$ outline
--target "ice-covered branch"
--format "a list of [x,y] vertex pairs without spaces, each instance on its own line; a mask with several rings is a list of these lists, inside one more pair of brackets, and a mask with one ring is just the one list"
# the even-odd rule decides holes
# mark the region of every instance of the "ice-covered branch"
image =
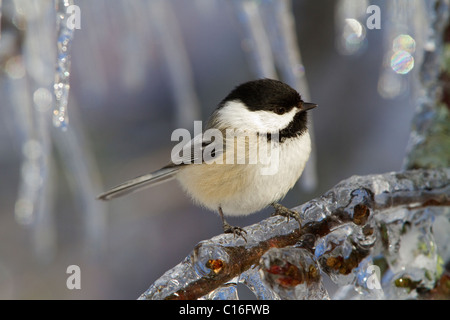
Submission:
[[[403,249],[391,228],[401,227],[408,228],[404,233],[415,239],[416,231],[429,228],[429,210],[434,210],[448,219],[449,212],[441,208],[450,207],[450,169],[416,170],[364,176],[355,176],[343,181],[320,197],[312,200],[296,208],[302,218],[302,226],[299,230],[297,221],[288,221],[281,217],[271,217],[246,228],[247,241],[224,234],[199,243],[187,258],[159,278],[139,299],[177,299],[220,298],[234,296],[233,285],[239,281],[247,285],[258,298],[311,298],[318,295],[323,298],[328,296],[321,283],[321,272],[326,273],[338,284],[357,284],[363,289],[367,289],[368,281],[358,284],[358,279],[367,272],[367,263],[378,252],[384,252],[385,259],[393,271],[404,261],[395,260],[396,250]],[[302,256],[302,261],[293,262],[282,258],[281,248],[293,251]],[[435,253],[423,271],[429,276],[435,268]],[[392,281],[408,279],[414,283],[419,281],[404,273]],[[416,250],[415,256],[422,254],[429,258],[431,252],[417,252],[415,245],[411,245],[410,251]],[[422,281],[416,287],[422,285],[429,289],[433,286]],[[413,262],[406,267],[415,268]],[[426,242],[426,247],[434,245]],[[299,285],[305,287],[298,291]],[[425,237],[429,234],[419,234]],[[418,269],[424,266],[419,264]]]

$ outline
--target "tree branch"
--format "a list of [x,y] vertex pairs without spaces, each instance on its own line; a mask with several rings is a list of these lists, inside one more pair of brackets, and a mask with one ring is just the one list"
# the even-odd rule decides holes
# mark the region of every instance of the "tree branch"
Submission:
[[[226,233],[199,243],[185,260],[167,272],[152,285],[146,292],[141,295],[140,299],[197,299],[220,287],[258,263],[263,254],[271,248],[280,248],[296,245],[313,251],[316,241],[332,231],[347,224],[358,227],[365,236],[370,237],[379,234],[374,228],[380,228],[379,224],[369,223],[373,218],[389,209],[430,207],[431,206],[450,206],[450,168],[429,170],[415,170],[363,176],[353,176],[343,181],[323,195],[296,208],[302,218],[302,228],[298,229],[298,224],[295,220],[288,221],[281,217],[271,217],[246,228],[247,234],[247,242]],[[358,266],[359,262],[373,251],[375,243],[382,240],[380,236],[369,244],[358,243],[352,255],[352,260],[346,265],[339,264],[340,272],[345,273]],[[334,269],[333,261],[327,261],[328,269]],[[326,267],[322,272],[327,272]]]

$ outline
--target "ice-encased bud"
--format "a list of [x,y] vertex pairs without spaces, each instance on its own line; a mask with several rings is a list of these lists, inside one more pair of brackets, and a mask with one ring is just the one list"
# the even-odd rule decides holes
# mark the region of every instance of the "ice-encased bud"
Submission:
[[348,224],[340,228],[338,228],[326,236],[318,240],[316,246],[315,255],[321,266],[322,270],[328,274],[333,282],[341,286],[355,283],[357,268],[361,260],[365,258],[364,253],[355,245],[357,245],[353,239],[353,235],[355,234],[355,226]]
[[417,299],[418,295],[417,288],[421,285],[423,273],[418,269],[414,270],[410,269],[407,271],[403,271],[395,273],[390,270],[388,270],[383,278],[382,284],[386,295],[386,298],[390,300],[396,300]]
[[429,290],[433,288],[439,275],[438,272],[438,253],[432,229],[435,216],[431,213],[430,209],[426,209],[408,210],[404,210],[395,212],[388,212],[381,214],[379,218],[382,231],[382,238],[384,247],[385,257],[391,272],[386,275],[383,280],[384,284],[389,282],[387,293],[390,299],[398,299],[411,298],[416,296],[416,289],[424,289]]
[[199,243],[193,251],[193,257],[192,261],[195,270],[198,275],[203,276],[211,274],[217,274],[223,271],[226,267],[229,261],[229,256],[225,249],[221,246],[213,243],[208,243],[208,241],[204,241]]
[[282,299],[292,300],[297,299],[329,299],[328,294],[322,283],[322,278],[320,272],[319,266],[313,254],[305,249],[293,247],[280,248],[272,248],[265,253],[261,258],[260,263],[260,271],[261,277],[266,284]]

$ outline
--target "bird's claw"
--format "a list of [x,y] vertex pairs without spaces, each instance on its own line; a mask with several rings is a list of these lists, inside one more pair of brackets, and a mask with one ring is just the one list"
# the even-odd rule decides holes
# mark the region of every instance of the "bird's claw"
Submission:
[[223,229],[224,233],[229,233],[233,234],[236,239],[236,236],[241,237],[247,242],[247,240],[245,236],[247,233],[243,228],[236,226],[232,226],[227,223],[224,223],[223,225]]
[[277,215],[286,217],[288,222],[289,222],[290,218],[291,218],[295,219],[298,223],[301,228],[301,220],[300,216],[298,212],[287,208],[279,204],[273,204],[274,209],[275,207],[275,212],[271,214],[273,215],[271,216],[277,216]]

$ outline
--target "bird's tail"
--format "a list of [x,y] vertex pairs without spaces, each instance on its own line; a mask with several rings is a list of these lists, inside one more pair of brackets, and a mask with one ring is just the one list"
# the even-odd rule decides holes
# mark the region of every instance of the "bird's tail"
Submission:
[[151,186],[173,179],[175,175],[179,168],[172,166],[170,167],[165,167],[161,169],[151,173],[137,177],[131,180],[125,182],[99,195],[96,199],[105,200],[109,200],[115,198],[138,191]]

